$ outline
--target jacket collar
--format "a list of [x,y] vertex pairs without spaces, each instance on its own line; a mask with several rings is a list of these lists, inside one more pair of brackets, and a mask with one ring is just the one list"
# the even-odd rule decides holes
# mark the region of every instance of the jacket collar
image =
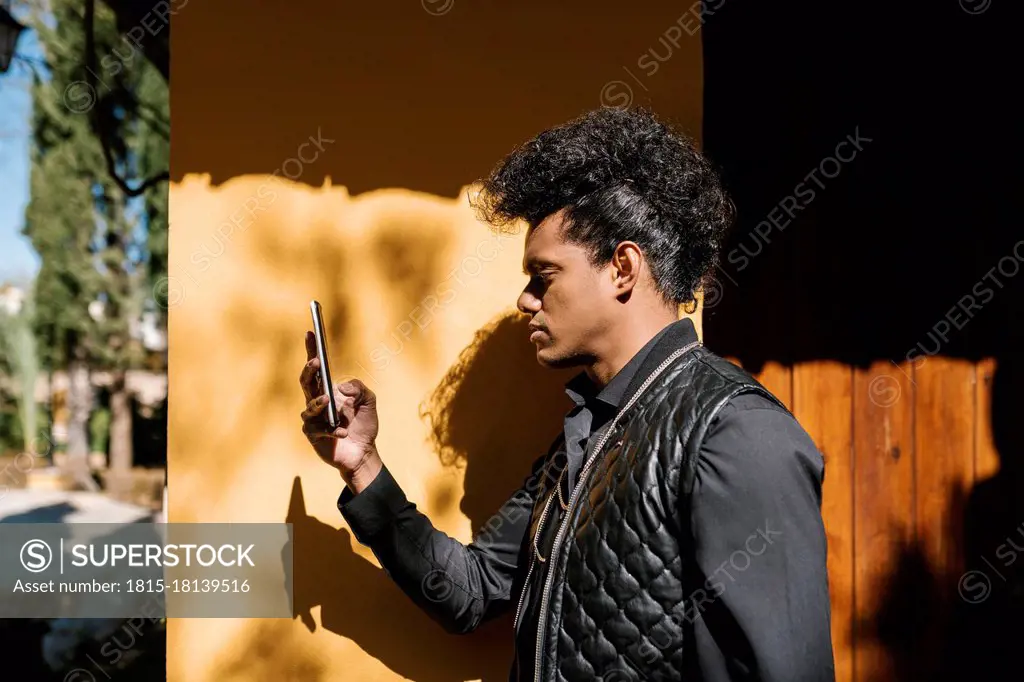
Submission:
[[682,318],[669,324],[659,334],[651,350],[647,353],[623,395],[623,401],[628,400],[640,387],[659,365],[675,351],[699,340],[695,327],[689,318]]
[[578,374],[565,384],[566,393],[578,405],[597,400],[604,407],[615,413],[631,397],[647,378],[672,352],[699,339],[691,319],[682,318],[669,324],[653,336],[608,383],[605,387],[595,394],[595,388],[584,370]]

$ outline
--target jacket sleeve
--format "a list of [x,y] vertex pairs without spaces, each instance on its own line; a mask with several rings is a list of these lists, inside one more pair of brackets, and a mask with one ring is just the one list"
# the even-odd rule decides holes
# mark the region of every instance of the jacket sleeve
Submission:
[[531,512],[543,461],[544,457],[535,461],[531,474],[522,485],[483,526],[472,543],[465,545],[434,527],[429,519],[406,496],[385,465],[370,485],[356,496],[346,487],[339,497],[338,507],[357,540],[371,549],[387,574],[410,598],[448,631],[461,634],[471,632],[482,623],[500,614],[510,605],[510,594]]
[[689,514],[693,536],[697,580],[687,587],[694,598],[686,620],[692,622],[697,664],[705,680],[761,680],[765,682],[835,682],[830,625],[830,607],[826,564],[827,544],[820,504],[824,469],[823,458],[813,442],[792,416],[758,396],[740,396],[725,407],[706,437],[699,456]]

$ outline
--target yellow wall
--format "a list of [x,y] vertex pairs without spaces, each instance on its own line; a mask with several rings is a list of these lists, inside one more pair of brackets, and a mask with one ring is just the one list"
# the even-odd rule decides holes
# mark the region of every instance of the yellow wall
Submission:
[[[303,399],[296,379],[305,359],[302,336],[310,327],[308,301],[319,298],[327,316],[334,375],[360,377],[378,393],[381,419],[380,452],[407,494],[442,529],[465,542],[523,478],[529,462],[548,447],[569,404],[561,386],[576,370],[542,370],[514,305],[525,279],[520,271],[524,234],[499,237],[475,220],[463,189],[519,141],[598,104],[603,85],[624,76],[624,64],[645,81],[633,91],[696,134],[700,126],[700,36],[685,37],[658,75],[646,77],[633,64],[684,12],[670,2],[651,3],[624,19],[620,3],[524,4],[518,9],[457,2],[445,16],[428,16],[419,4],[395,8],[302,2],[283,13],[259,4],[212,0],[190,4],[174,18],[170,267],[169,503],[171,521],[288,521],[296,524],[295,620],[174,620],[169,623],[168,672],[172,682],[251,680],[505,680],[510,660],[510,616],[468,637],[447,636],[394,587],[369,552],[352,538],[335,506],[343,482],[314,456],[300,430]],[[333,141],[304,165],[297,183],[270,177],[319,128]],[[448,65],[443,73],[422,73],[422,61]],[[495,83],[509,91],[497,98]]]

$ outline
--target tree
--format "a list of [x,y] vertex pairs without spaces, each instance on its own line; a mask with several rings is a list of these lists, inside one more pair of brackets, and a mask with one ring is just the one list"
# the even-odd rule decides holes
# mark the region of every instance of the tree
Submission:
[[[37,76],[32,89],[34,142],[29,201],[24,232],[40,255],[41,265],[36,282],[36,328],[44,367],[67,370],[71,382],[69,391],[68,460],[79,481],[87,487],[88,422],[93,400],[89,373],[99,370],[110,373],[111,428],[110,455],[112,492],[118,492],[133,461],[130,398],[125,386],[126,372],[142,365],[146,353],[135,331],[144,311],[167,303],[153,300],[154,281],[167,269],[167,183],[159,183],[135,199],[108,173],[107,154],[111,154],[118,177],[136,183],[154,169],[167,166],[169,138],[168,94],[165,80],[152,64],[119,35],[115,17],[106,5],[98,5],[90,22],[89,8],[74,0],[51,0],[52,20],[34,23],[49,66],[49,77]],[[85,59],[90,23],[97,60]]]
[[138,32],[145,23],[153,24],[154,18],[167,16],[168,9],[172,13],[186,6],[188,0],[167,3],[160,0],[104,0],[106,5],[115,13],[117,20],[117,29],[123,34],[128,34],[134,30],[135,34],[140,36],[139,41],[146,57],[168,83],[170,79],[169,56],[169,25],[163,30]]
[[22,441],[21,450],[34,456],[38,455],[37,406],[35,399],[36,380],[39,374],[39,365],[36,339],[32,329],[34,308],[31,295],[18,312],[0,311],[0,373],[15,378],[16,390],[12,393],[16,404]]

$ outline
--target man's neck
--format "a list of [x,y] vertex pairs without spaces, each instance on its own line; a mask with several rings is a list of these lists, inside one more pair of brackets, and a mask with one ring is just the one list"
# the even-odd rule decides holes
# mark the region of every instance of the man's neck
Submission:
[[593,383],[600,388],[606,386],[615,375],[657,334],[667,326],[679,319],[669,312],[659,315],[648,315],[639,320],[634,320],[618,325],[608,340],[608,347],[602,352],[597,360],[586,368],[586,372]]

